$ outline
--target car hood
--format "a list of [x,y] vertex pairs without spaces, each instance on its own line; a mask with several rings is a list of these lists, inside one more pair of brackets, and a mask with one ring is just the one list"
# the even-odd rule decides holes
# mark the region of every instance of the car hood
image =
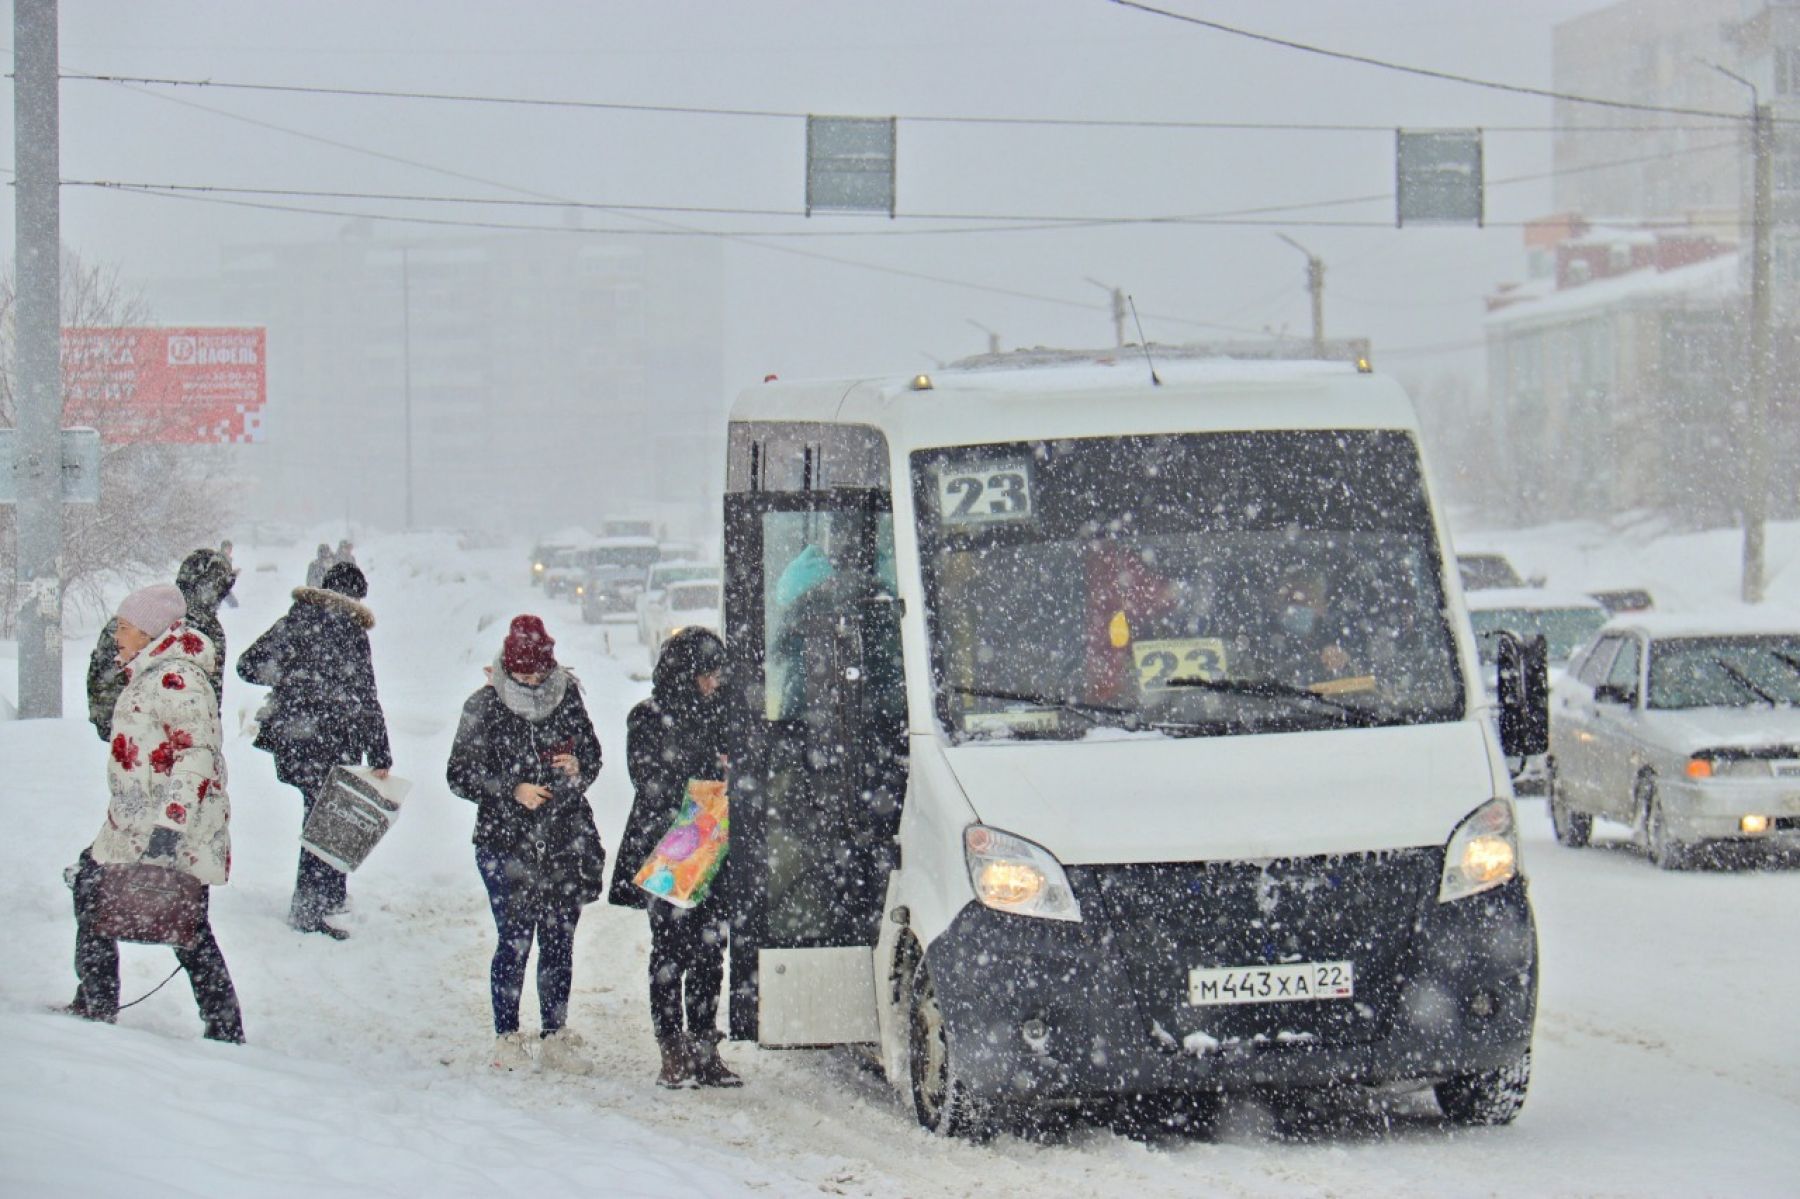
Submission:
[[1645,715],[1657,741],[1679,754],[1688,754],[1703,748],[1731,748],[1748,749],[1781,745],[1800,746],[1800,707],[1766,707],[1738,708],[1723,707],[1667,710],[1648,710]]
[[1444,844],[1462,817],[1497,793],[1483,730],[1474,720],[1444,724],[1211,738],[1140,737],[1072,742],[1008,742],[948,747],[944,754],[980,821],[1037,842],[1067,865],[1250,859],[1360,852]]

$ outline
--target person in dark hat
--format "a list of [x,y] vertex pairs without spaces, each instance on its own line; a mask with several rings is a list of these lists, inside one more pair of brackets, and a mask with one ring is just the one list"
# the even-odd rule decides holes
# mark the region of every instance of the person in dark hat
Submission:
[[648,909],[652,940],[648,976],[652,1021],[661,1056],[658,1084],[669,1089],[688,1086],[737,1087],[743,1082],[722,1060],[717,1047],[722,1035],[716,1026],[728,932],[730,859],[716,875],[705,900],[689,909],[652,897],[634,882],[635,876],[681,811],[688,781],[723,779],[726,765],[727,729],[720,689],[725,660],[724,645],[712,631],[690,626],[665,641],[654,668],[652,696],[634,707],[628,717],[627,762],[636,793],[615,866],[608,900],[615,905]]
[[[322,587],[297,587],[290,610],[240,656],[236,669],[243,681],[274,688],[254,744],[274,754],[277,777],[301,791],[305,813],[310,814],[334,765],[369,765],[377,778],[385,778],[392,763],[385,717],[377,694],[368,631],[374,626],[374,614],[362,603],[369,587],[362,571],[353,564],[338,563],[325,572]],[[298,931],[322,933],[340,941],[350,935],[324,918],[347,908],[346,875],[302,847],[288,923]]]
[[568,999],[572,986],[574,931],[584,905],[600,897],[605,869],[599,835],[586,794],[601,769],[601,747],[574,676],[555,660],[554,643],[540,618],[527,614],[514,618],[485,684],[466,700],[446,769],[451,792],[478,805],[473,837],[478,868],[489,896],[497,937],[489,975],[496,1043],[491,1062],[496,1069],[519,1070],[532,1065],[531,1043],[520,1030],[520,1001],[530,947],[537,942],[540,1022],[536,1061],[543,1068],[589,1074],[594,1066],[579,1035],[566,1027]]

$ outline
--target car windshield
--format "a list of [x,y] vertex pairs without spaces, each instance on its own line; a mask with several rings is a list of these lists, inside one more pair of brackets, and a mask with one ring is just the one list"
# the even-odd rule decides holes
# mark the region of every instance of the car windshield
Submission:
[[1513,588],[1523,586],[1523,582],[1505,557],[1498,555],[1460,555],[1457,560],[1462,585],[1467,590]]
[[1664,639],[1655,641],[1650,652],[1648,707],[1660,709],[1682,709],[1706,707],[1746,707],[1800,704],[1800,635],[1758,635]]
[[939,716],[954,737],[1081,737],[1101,725],[1190,736],[1454,720],[1461,716],[1462,686],[1444,606],[1434,528],[1411,438],[1388,431],[1282,431],[1080,439],[921,451],[912,457]]
[[1566,662],[1607,621],[1608,613],[1601,607],[1566,607],[1568,608],[1472,610],[1470,614],[1482,662],[1490,664],[1495,662],[1499,642],[1498,633],[1504,630],[1525,637],[1540,635],[1546,638],[1548,659],[1553,662]]
[[718,610],[721,605],[721,589],[717,583],[705,584],[684,584],[670,588],[668,595],[668,605],[671,611],[687,612],[703,610]]

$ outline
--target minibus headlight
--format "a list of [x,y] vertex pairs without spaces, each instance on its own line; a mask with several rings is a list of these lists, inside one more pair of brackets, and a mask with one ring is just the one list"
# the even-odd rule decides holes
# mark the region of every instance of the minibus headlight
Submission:
[[1496,798],[1480,806],[1463,821],[1448,842],[1440,887],[1439,902],[1447,902],[1490,890],[1515,878],[1519,871],[1519,849],[1512,803],[1504,798]]
[[981,825],[972,825],[964,831],[965,860],[974,892],[982,904],[996,910],[1038,918],[1079,922],[1082,916],[1062,865],[1047,850],[1020,837]]

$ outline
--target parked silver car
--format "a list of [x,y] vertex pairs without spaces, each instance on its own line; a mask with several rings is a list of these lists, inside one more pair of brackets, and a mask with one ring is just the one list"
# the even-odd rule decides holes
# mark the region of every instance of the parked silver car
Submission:
[[1680,869],[1706,843],[1752,842],[1800,850],[1800,616],[1746,612],[1701,618],[1649,613],[1615,617],[1574,661],[1552,699],[1548,798],[1556,839],[1567,846],[1586,845],[1596,817],[1630,826],[1656,866]]

